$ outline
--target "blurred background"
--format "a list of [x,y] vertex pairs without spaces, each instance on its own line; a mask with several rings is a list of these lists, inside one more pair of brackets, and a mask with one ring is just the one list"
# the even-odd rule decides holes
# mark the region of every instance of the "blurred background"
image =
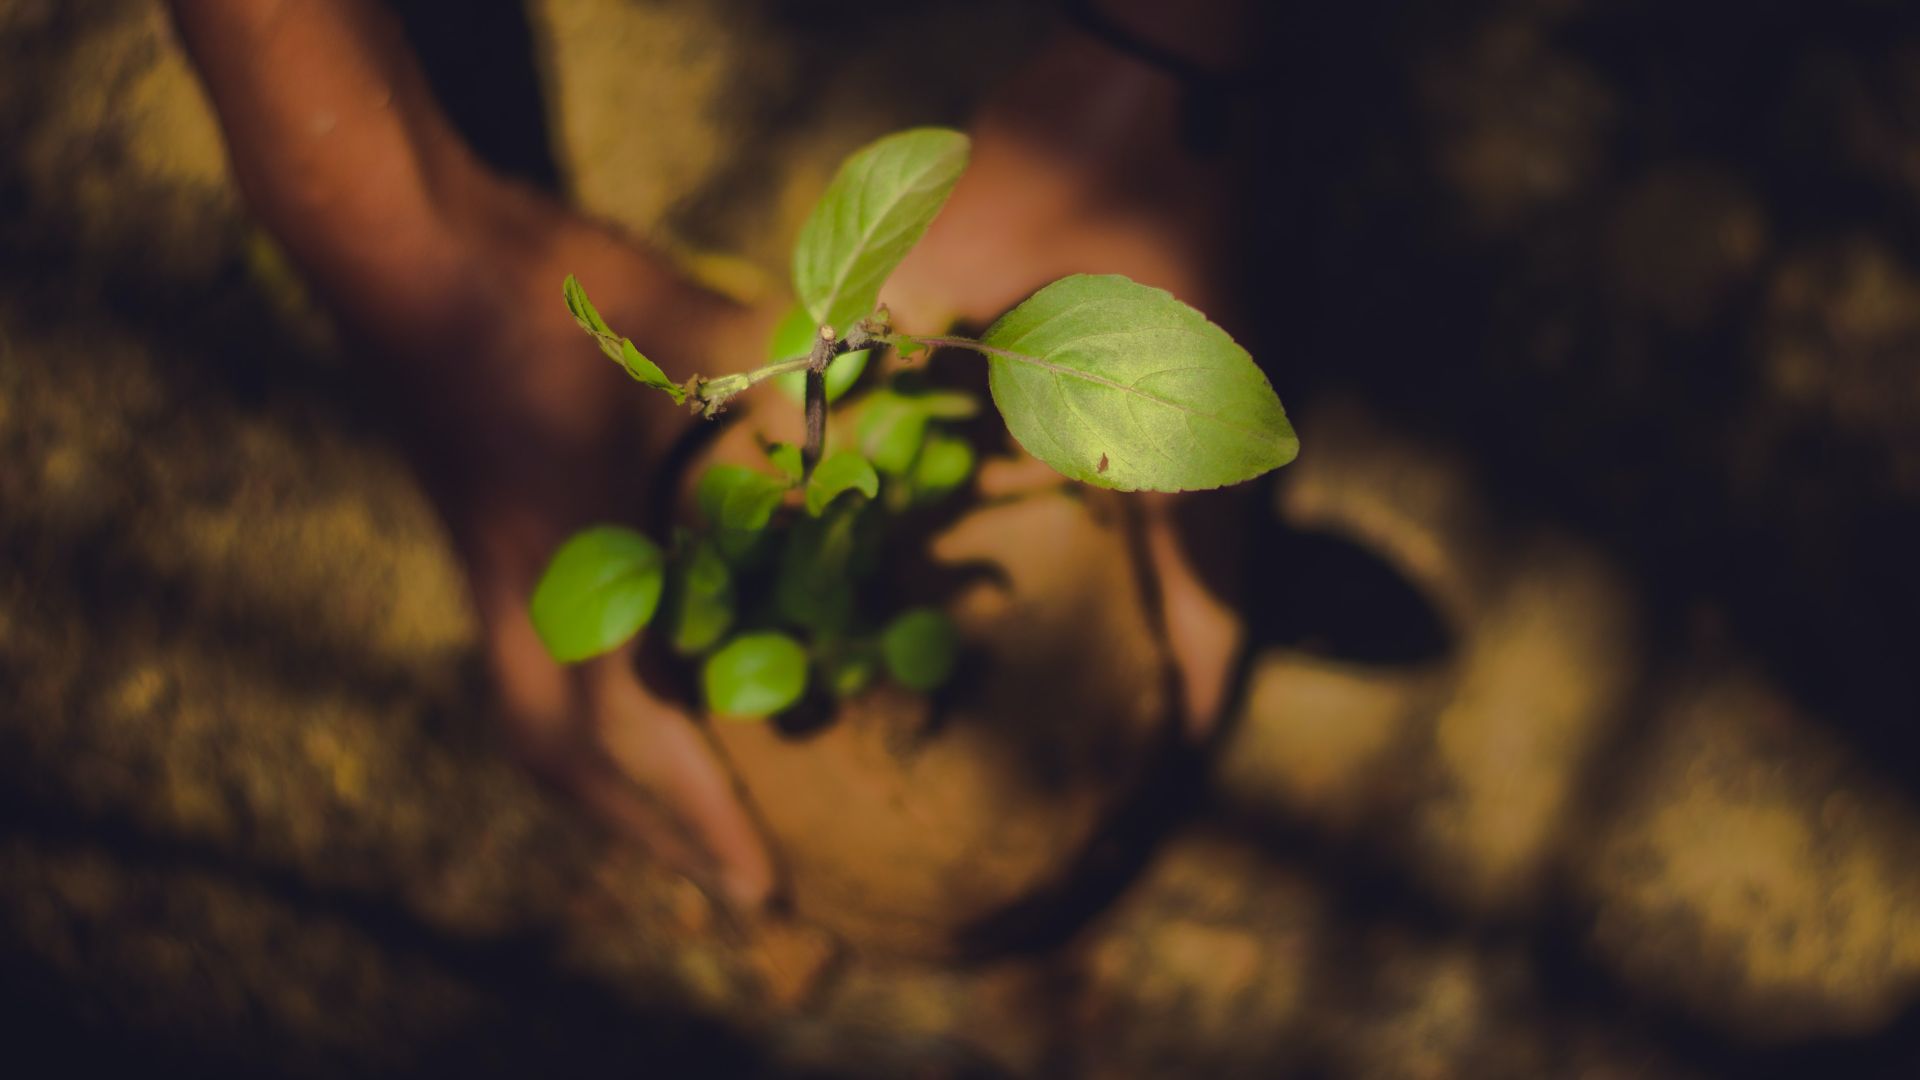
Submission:
[[[1506,1076],[1920,1076],[1920,633],[1920,14],[1897,0],[1770,4],[1501,0],[1441,5],[1271,4],[1257,73],[1228,116],[1229,147],[1248,177],[1247,336],[1300,428],[1303,455],[1264,486],[1248,609],[1257,638],[1219,745],[1135,802],[1111,870],[1035,933],[946,956],[803,926],[760,935],[716,914],[696,889],[587,829],[519,772],[489,725],[474,622],[448,541],[293,270],[244,214],[197,81],[154,0],[0,0],[0,1027],[30,1076],[53,1067],[252,1074],[640,1072],[669,1075]],[[395,1],[438,94],[486,159],[749,290],[778,290],[790,237],[843,154],[910,123],[956,123],[1059,24],[1041,3],[689,0]],[[879,60],[822,70],[805,58],[853,39]]]

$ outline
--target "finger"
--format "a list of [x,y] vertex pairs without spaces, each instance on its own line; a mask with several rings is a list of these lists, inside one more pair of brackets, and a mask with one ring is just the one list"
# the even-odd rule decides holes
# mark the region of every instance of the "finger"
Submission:
[[700,856],[722,894],[739,907],[752,908],[764,903],[774,887],[774,865],[760,832],[749,814],[733,779],[702,733],[685,714],[652,696],[636,678],[625,655],[592,664],[584,674],[590,688],[586,715],[595,741],[634,788],[655,804]]
[[[578,666],[564,667],[547,656],[519,602],[492,604],[482,601],[489,656],[500,694],[503,724],[514,750],[533,770],[617,833],[639,843],[663,862],[745,909],[761,905],[772,891],[774,876],[770,855],[723,765],[688,718],[648,695],[632,673],[628,649]],[[483,595],[516,596],[506,589]]]
[[[1238,564],[1230,547],[1242,533],[1229,519],[1237,505],[1219,492],[1201,496],[1140,495],[1146,554],[1158,586],[1164,637],[1179,677],[1186,736],[1195,743],[1205,742],[1216,729],[1225,703],[1231,672],[1244,643],[1245,625],[1237,611],[1220,596],[1233,594],[1235,582],[1220,579]],[[1206,519],[1204,527],[1181,530],[1175,516],[1181,511]],[[1197,566],[1203,560],[1216,580],[1204,580]],[[1208,551],[1197,552],[1194,537],[1212,541]]]

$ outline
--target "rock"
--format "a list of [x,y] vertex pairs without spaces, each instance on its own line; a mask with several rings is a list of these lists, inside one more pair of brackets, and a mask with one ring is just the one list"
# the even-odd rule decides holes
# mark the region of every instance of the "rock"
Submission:
[[1685,161],[1653,169],[1626,189],[1606,231],[1612,286],[1620,295],[1620,306],[1631,311],[1649,311],[1677,326],[1696,329],[1709,325],[1756,270],[1766,250],[1768,228],[1763,207],[1737,176],[1713,164]]
[[1306,416],[1300,430],[1316,451],[1293,466],[1281,490],[1281,513],[1291,524],[1347,537],[1380,554],[1440,608],[1453,641],[1444,658],[1422,664],[1372,667],[1280,649],[1257,657],[1245,708],[1223,751],[1219,782],[1228,801],[1278,821],[1302,820],[1384,845],[1440,893],[1475,908],[1511,908],[1530,904],[1552,869],[1593,751],[1616,724],[1634,673],[1635,615],[1616,574],[1599,555],[1570,540],[1502,523],[1458,465],[1443,454],[1387,432],[1350,410],[1331,409]]
[[1092,927],[1081,948],[1079,977],[1087,989],[1070,1013],[1075,1028],[1062,1046],[1078,1076],[1270,1076],[1302,1060],[1299,1051],[1316,994],[1316,944],[1327,925],[1321,894],[1306,879],[1264,859],[1256,850],[1202,835],[1185,834],[1175,839],[1116,907]]
[[1748,670],[1712,666],[1695,669],[1667,695],[1650,725],[1652,738],[1615,813],[1573,865],[1597,908],[1593,946],[1646,994],[1669,999],[1757,1039],[1778,1040],[1869,1031],[1906,1006],[1920,980],[1920,826],[1909,806],[1764,680]]
[[1463,21],[1468,29],[1434,37],[1418,65],[1421,109],[1429,118],[1434,166],[1477,227],[1506,233],[1540,214],[1564,206],[1591,190],[1607,154],[1606,136],[1619,110],[1609,86],[1588,66],[1552,41],[1551,18],[1518,6],[1495,17]]

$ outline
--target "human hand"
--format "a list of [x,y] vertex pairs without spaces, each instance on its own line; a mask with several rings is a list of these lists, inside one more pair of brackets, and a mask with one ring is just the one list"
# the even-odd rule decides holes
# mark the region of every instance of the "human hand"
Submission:
[[[1231,264],[1232,176],[1223,161],[1195,159],[1180,139],[1181,87],[1166,75],[1082,36],[1069,34],[996,92],[971,125],[972,161],[939,219],[890,280],[884,297],[904,325],[940,327],[955,321],[983,326],[1048,282],[1078,272],[1116,273],[1162,288],[1231,327],[1236,320],[1224,273]],[[1186,731],[1198,740],[1212,732],[1226,695],[1228,676],[1244,637],[1243,622],[1219,592],[1235,587],[1228,569],[1237,562],[1246,492],[1230,491],[1137,497],[1142,540],[1159,586],[1164,638],[1180,678]],[[1198,564],[1207,564],[1215,581],[1203,583]]]

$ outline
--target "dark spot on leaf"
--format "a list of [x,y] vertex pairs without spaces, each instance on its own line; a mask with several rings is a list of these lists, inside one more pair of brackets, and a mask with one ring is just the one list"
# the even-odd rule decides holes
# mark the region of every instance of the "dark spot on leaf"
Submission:
[[1107,455],[1103,453],[1100,458],[1097,467],[1097,472],[1104,473],[1108,470],[1109,464],[1109,460]]

